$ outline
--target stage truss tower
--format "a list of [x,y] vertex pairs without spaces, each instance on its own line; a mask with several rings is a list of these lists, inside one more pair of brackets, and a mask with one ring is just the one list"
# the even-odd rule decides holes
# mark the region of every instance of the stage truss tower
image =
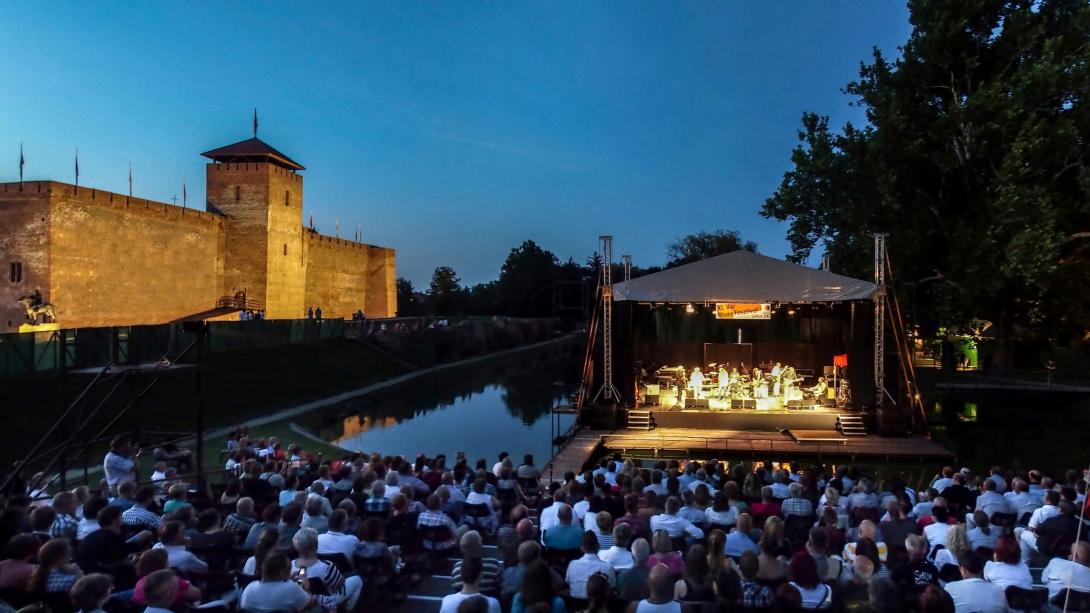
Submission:
[[631,255],[622,255],[623,269],[623,280],[627,282],[627,281],[631,280],[632,259]]
[[874,298],[874,376],[876,397],[875,402],[875,410],[881,409],[884,403],[885,392],[884,388],[885,376],[885,311],[886,289],[886,244],[887,233],[875,233],[874,238],[874,275],[876,287]]
[[621,396],[613,384],[612,369],[613,354],[612,345],[612,244],[613,237],[609,235],[601,235],[599,239],[603,262],[602,261],[601,277],[603,348],[603,384],[595,398],[602,397],[608,402]]

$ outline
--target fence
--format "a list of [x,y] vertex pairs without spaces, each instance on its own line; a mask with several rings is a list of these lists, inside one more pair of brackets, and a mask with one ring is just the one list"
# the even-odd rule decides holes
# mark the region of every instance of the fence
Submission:
[[[0,378],[57,372],[61,369],[101,367],[108,363],[129,364],[158,361],[164,356],[175,355],[194,340],[195,335],[185,330],[183,323],[152,325],[70,329],[28,333],[0,334]],[[340,319],[317,320],[302,319],[298,320],[262,320],[209,322],[208,348],[212,352],[252,347],[289,344],[344,337],[346,322]]]

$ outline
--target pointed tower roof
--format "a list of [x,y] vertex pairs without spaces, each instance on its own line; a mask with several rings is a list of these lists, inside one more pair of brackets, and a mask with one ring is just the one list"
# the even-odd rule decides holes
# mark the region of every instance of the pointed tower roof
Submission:
[[272,163],[293,170],[305,170],[305,168],[287,156],[258,138],[255,137],[202,153],[201,155],[217,162],[227,163],[232,162],[261,162]]

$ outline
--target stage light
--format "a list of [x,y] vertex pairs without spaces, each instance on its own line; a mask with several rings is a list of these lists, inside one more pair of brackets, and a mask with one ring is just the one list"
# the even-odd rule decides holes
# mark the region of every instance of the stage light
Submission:
[[789,309],[787,313],[789,315],[795,315],[796,311],[793,309]]
[[685,309],[686,313],[690,314],[694,314],[695,310],[694,306],[691,303],[686,305]]

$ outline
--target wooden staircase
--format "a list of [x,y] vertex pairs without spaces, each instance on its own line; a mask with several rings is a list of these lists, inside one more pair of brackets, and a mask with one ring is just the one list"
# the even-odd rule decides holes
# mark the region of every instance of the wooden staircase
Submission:
[[837,416],[836,426],[838,431],[845,436],[861,437],[867,435],[865,427],[861,416],[857,415],[843,414]]
[[651,412],[646,410],[630,409],[628,413],[626,428],[630,430],[649,430],[653,429],[654,425],[652,421]]

